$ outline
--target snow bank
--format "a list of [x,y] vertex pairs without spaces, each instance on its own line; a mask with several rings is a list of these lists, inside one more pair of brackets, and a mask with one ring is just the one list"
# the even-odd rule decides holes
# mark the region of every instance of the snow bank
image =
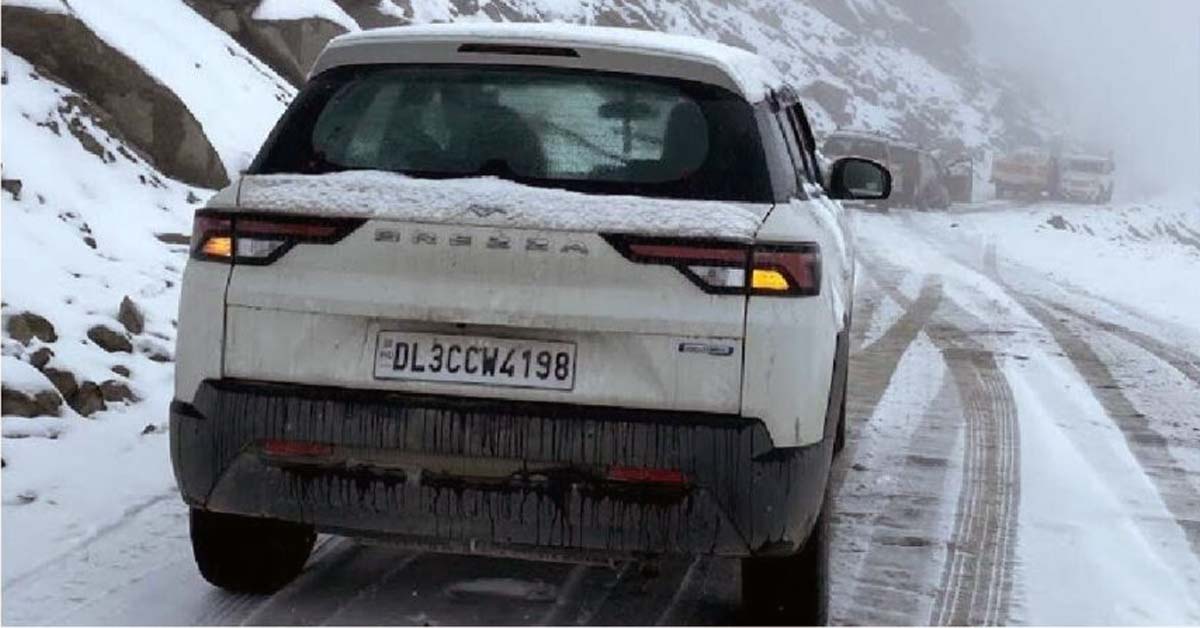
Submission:
[[562,190],[531,187],[492,177],[443,180],[416,179],[393,173],[374,171],[356,171],[321,175],[255,175],[242,178],[238,204],[243,209],[307,214],[351,216],[420,222],[509,227],[529,227],[554,230],[625,233],[717,238],[750,241],[761,225],[763,216],[744,205],[724,202],[659,199],[629,196],[597,196]]
[[729,76],[751,102],[762,100],[770,90],[785,84],[784,78],[770,61],[749,51],[700,38],[627,28],[600,27],[561,23],[461,23],[439,24],[374,29],[336,37],[330,45],[345,45],[363,41],[403,39],[435,39],[448,38],[472,40],[566,42],[583,46],[659,53],[702,61],[719,68]]
[[338,24],[348,31],[357,31],[361,29],[356,21],[332,0],[262,0],[252,14],[253,19],[266,21],[275,20],[282,21],[315,18],[323,19]]

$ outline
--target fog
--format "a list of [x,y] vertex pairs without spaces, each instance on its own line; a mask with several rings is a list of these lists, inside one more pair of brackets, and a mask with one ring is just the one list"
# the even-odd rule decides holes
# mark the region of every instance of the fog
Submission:
[[1200,185],[1200,0],[957,0],[973,27],[979,51],[985,59],[1015,73],[1023,85],[1042,99],[1056,127],[1069,138],[1113,149],[1117,162],[1119,196],[1132,197],[1178,191],[1195,192]]

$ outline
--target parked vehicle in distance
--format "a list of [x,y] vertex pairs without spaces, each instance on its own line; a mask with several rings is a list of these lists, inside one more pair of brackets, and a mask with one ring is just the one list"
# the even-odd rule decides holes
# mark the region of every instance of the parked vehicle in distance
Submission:
[[1047,150],[1026,147],[996,158],[992,167],[992,180],[997,198],[1049,199],[1099,203],[1111,201],[1114,184],[1113,177],[1115,166],[1111,158],[1097,155],[1077,154],[1062,154],[1056,150]]
[[1112,200],[1115,165],[1111,158],[1103,156],[1080,154],[1068,154],[1061,159],[1060,196],[1067,200],[1096,203],[1106,203]]
[[661,555],[715,554],[742,558],[743,601],[767,620],[818,624],[826,619],[829,538],[827,489],[832,461],[843,440],[855,255],[840,199],[886,199],[892,180],[883,165],[862,158],[838,159],[823,173],[804,108],[768,62],[748,52],[695,39],[629,30],[542,24],[458,24],[370,30],[333,39],[247,173],[197,212],[181,298],[170,449],[200,571],[212,584],[236,591],[273,592],[300,573],[318,531],[437,551],[572,561],[632,560]]
[[838,130],[827,137],[822,152],[830,159],[845,157],[860,157],[877,161],[886,166],[893,176],[893,191],[887,202],[879,205],[890,207],[914,207],[920,209],[946,209],[951,201],[946,171],[932,153],[912,144],[870,132],[850,130]]

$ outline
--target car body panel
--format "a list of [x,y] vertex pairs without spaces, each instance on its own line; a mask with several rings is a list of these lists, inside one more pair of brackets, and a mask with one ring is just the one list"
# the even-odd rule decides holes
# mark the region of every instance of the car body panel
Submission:
[[[170,429],[173,466],[184,498],[195,509],[307,523],[327,532],[388,539],[440,550],[545,557],[554,552],[595,552],[605,556],[688,553],[748,556],[793,554],[805,543],[823,503],[844,393],[854,269],[853,243],[843,208],[824,195],[810,130],[790,90],[751,98],[775,198],[752,208],[761,221],[752,242],[678,232],[671,245],[811,247],[821,251],[820,291],[808,296],[761,294],[735,284],[726,294],[669,264],[629,257],[619,238],[644,235],[634,226],[615,235],[602,229],[556,228],[530,214],[506,224],[481,224],[468,218],[472,200],[430,222],[366,211],[358,228],[333,241],[296,244],[264,264],[189,260],[181,302],[177,384]],[[382,332],[571,343],[577,354],[571,387],[554,389],[376,378]],[[663,50],[611,49],[569,41],[578,54],[531,60],[528,55],[481,55],[471,63],[540,64],[702,80],[748,92],[744,74],[711,59]],[[317,63],[316,72],[346,64],[461,62],[460,40],[396,42],[385,32],[336,40]],[[235,186],[209,205],[244,217],[295,211],[287,202],[272,208],[230,202]],[[687,202],[673,201],[686,217]]]

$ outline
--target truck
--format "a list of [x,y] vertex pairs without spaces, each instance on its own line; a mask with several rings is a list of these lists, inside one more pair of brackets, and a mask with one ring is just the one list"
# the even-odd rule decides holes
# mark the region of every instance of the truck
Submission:
[[991,181],[994,185],[997,198],[1050,199],[1080,202],[1105,203],[1111,200],[1114,186],[1113,179],[1115,165],[1112,157],[1085,153],[1069,153],[1025,147],[999,157],[993,161]]

